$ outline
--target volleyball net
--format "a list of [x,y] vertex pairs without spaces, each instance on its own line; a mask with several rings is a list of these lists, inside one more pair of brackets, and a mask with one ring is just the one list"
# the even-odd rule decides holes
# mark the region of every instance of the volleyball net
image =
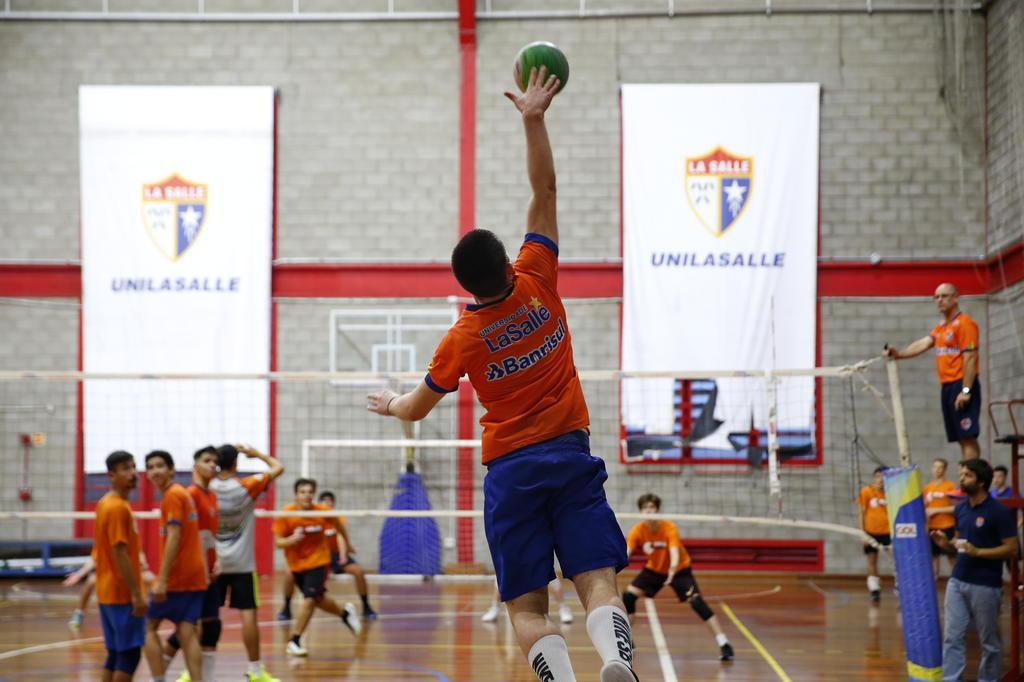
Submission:
[[[423,380],[423,373],[339,372],[275,372],[264,375],[85,374],[70,372],[0,372],[0,442],[5,444],[9,486],[22,492],[2,497],[0,536],[9,541],[72,537],[86,528],[74,518],[84,518],[109,486],[103,463],[108,452],[122,448],[134,454],[141,470],[146,452],[165,449],[174,455],[180,481],[188,483],[194,451],[207,444],[245,442],[280,459],[286,471],[275,487],[275,506],[293,501],[292,484],[299,477],[316,479],[319,491],[333,492],[361,561],[373,571],[429,573],[457,570],[490,571],[482,518],[484,467],[480,466],[480,407],[466,382],[422,421],[411,425],[366,412],[366,394],[384,387],[407,391]],[[899,463],[889,389],[882,362],[868,360],[843,366],[800,369],[630,373],[600,370],[579,372],[591,415],[591,450],[608,468],[607,495],[626,532],[639,518],[635,500],[644,493],[661,497],[663,517],[674,521],[694,548],[695,560],[713,567],[848,572],[861,567],[861,542],[855,498],[877,465]],[[141,489],[133,501],[140,510],[155,508],[159,496]],[[258,462],[241,457],[241,470],[258,470]],[[259,542],[272,543],[265,527]]]

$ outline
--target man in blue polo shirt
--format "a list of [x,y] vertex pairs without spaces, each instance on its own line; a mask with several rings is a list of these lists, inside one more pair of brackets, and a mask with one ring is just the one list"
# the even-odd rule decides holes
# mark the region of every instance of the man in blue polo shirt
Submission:
[[999,679],[1001,651],[999,613],[1002,594],[1002,571],[1004,562],[1015,555],[1017,550],[1016,525],[1012,512],[988,494],[994,471],[986,460],[974,459],[960,462],[960,486],[967,498],[955,507],[956,537],[952,542],[942,532],[932,532],[932,538],[943,551],[956,556],[956,562],[946,589],[943,655],[943,681],[962,681],[965,667],[965,642],[967,627],[973,619],[977,629],[982,651],[978,675],[979,682],[995,682]]

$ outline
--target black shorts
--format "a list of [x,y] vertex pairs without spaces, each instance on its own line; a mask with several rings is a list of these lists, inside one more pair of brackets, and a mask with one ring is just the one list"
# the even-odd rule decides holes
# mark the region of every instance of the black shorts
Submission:
[[326,591],[326,585],[328,574],[328,566],[324,565],[302,572],[292,572],[294,583],[304,597],[316,600],[321,599]]
[[[939,548],[934,539],[930,536],[931,530],[929,532],[929,536],[931,551],[931,555],[934,557],[946,553],[945,551]],[[955,528],[951,527],[946,529],[934,529],[942,532],[951,542],[955,534]]]
[[230,591],[230,599],[229,606],[234,609],[244,610],[257,608],[260,604],[255,573],[237,573],[221,574],[216,581],[219,591],[219,605],[224,607]]
[[200,616],[201,619],[213,619],[219,617],[219,608],[222,602],[219,581],[216,580],[210,583],[204,594]]
[[[680,601],[688,601],[691,597],[699,595],[699,589],[690,567],[678,571],[673,577],[670,586],[675,592]],[[633,581],[631,585],[643,591],[645,596],[652,598],[659,592],[664,585],[667,578],[667,574],[660,573],[644,568]]]
[[330,567],[332,572],[336,574],[341,574],[345,572],[346,567],[353,565],[358,563],[351,554],[347,555],[343,561],[340,555],[336,554],[331,554],[331,563]]
[[971,399],[965,409],[959,411],[955,407],[955,401],[962,388],[962,380],[945,383],[941,385],[941,403],[947,438],[948,442],[955,442],[968,438],[977,438],[980,431],[979,419],[982,399],[980,383],[976,378],[971,389]]
[[[872,538],[882,546],[891,546],[891,536],[888,534],[883,534],[879,535],[868,533]],[[873,554],[877,554],[879,550],[875,547],[869,544],[864,544],[864,555]]]

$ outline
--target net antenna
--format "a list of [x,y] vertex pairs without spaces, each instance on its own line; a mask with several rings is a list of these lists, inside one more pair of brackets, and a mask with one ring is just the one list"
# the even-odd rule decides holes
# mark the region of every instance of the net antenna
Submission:
[[778,514],[782,514],[782,491],[779,473],[778,403],[778,383],[774,373],[776,366],[776,347],[775,326],[774,295],[770,299],[770,317],[769,321],[771,342],[771,368],[767,373],[765,379],[767,414],[768,442],[769,494],[776,502],[778,506]]

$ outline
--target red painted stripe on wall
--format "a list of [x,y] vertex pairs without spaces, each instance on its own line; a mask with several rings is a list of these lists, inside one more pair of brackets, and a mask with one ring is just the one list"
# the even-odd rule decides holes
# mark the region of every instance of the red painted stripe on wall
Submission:
[[[818,271],[818,295],[824,297],[873,297],[930,296],[939,282],[952,281],[965,296],[995,293],[1024,280],[1024,242],[1017,242],[987,260],[882,262],[876,265],[864,261],[820,263]],[[443,297],[454,294],[465,295],[453,277],[447,263],[315,264],[287,264],[276,264],[273,269],[273,296],[278,297],[364,297],[368,298],[411,297]],[[0,297],[81,297],[80,267],[76,264],[45,265],[0,263]],[[622,295],[622,269],[620,264],[575,262],[561,264],[559,286],[561,296],[575,298],[614,297]]]

